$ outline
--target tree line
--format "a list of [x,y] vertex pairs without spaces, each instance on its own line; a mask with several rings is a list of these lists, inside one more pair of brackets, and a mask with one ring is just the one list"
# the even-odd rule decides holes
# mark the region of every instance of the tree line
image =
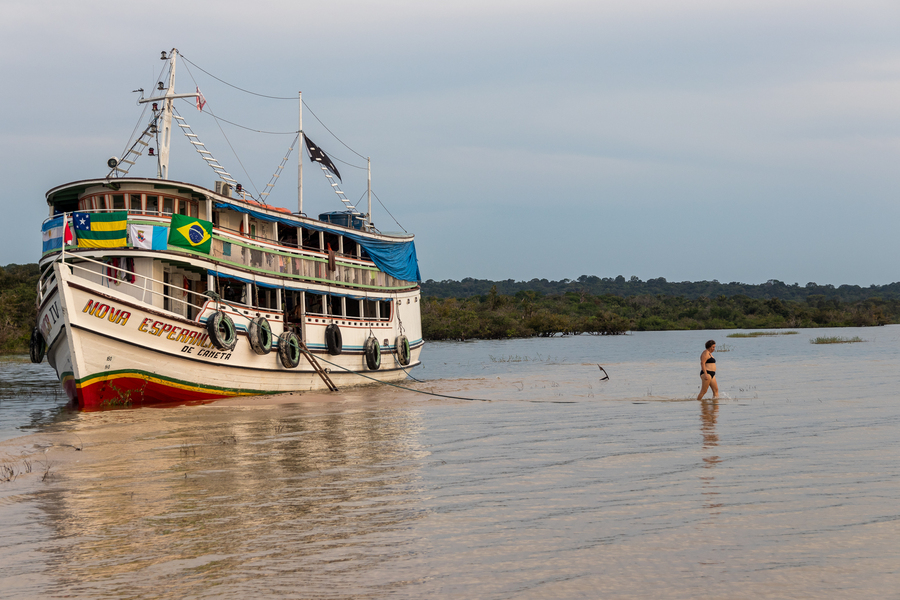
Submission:
[[462,339],[492,339],[589,333],[597,335],[614,335],[632,331],[870,326],[900,322],[900,298],[871,298],[847,301],[821,294],[809,295],[802,301],[777,298],[753,298],[743,295],[692,298],[659,294],[620,296],[611,294],[595,295],[585,291],[544,294],[531,290],[523,290],[511,295],[501,294],[495,285],[487,294],[458,298],[425,297],[422,305],[423,337],[429,340]]
[[[710,282],[667,283],[663,278],[647,280],[582,276],[575,280],[516,282],[512,280],[497,282],[467,278],[460,281],[424,282],[422,309],[423,337],[427,340],[464,339],[490,339],[588,333],[599,335],[614,335],[632,331],[741,328],[745,329],[811,327],[870,326],[900,322],[900,283],[864,288],[857,286],[820,286],[809,282],[804,288],[774,280],[758,285]],[[0,266],[0,353],[27,353],[30,335],[36,320],[36,286],[39,275],[38,264]]]
[[36,322],[37,312],[35,304],[37,295],[36,286],[40,274],[38,265],[33,263],[24,265],[11,264],[0,268],[0,353],[27,353],[31,332]]
[[789,284],[773,279],[761,284],[749,284],[737,282],[721,283],[717,281],[681,282],[669,282],[663,277],[643,281],[633,275],[629,280],[620,275],[614,278],[583,275],[574,280],[566,279],[551,281],[544,279],[534,279],[527,281],[504,280],[500,281],[466,278],[459,281],[451,280],[436,281],[429,279],[421,284],[423,296],[431,296],[439,298],[464,298],[487,295],[494,288],[500,295],[515,296],[518,292],[531,291],[546,295],[585,292],[595,296],[611,295],[623,297],[653,295],[684,297],[690,299],[742,296],[758,299],[778,298],[782,300],[804,301],[811,296],[823,296],[827,299],[837,299],[847,302],[876,298],[886,299],[900,298],[900,282],[877,286],[842,285],[837,287],[831,284],[819,285],[814,282],[808,282],[802,286],[798,283]]

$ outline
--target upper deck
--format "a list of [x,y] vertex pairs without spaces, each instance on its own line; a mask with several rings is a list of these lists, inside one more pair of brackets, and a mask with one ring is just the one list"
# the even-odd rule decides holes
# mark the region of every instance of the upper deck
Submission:
[[[127,211],[128,230],[132,225],[165,227],[167,235],[171,215],[178,214],[213,222],[210,254],[171,245],[157,251],[140,248],[140,252],[151,252],[207,260],[233,271],[245,271],[267,280],[273,285],[295,281],[367,290],[403,290],[417,287],[419,278],[413,235],[390,235],[346,227],[292,213],[286,209],[264,205],[252,200],[227,196],[193,184],[161,179],[137,178],[102,178],[68,183],[49,190],[45,196],[52,216],[79,211],[98,212]],[[97,249],[68,247],[67,252],[97,253]],[[60,250],[44,252],[42,262],[52,259]],[[122,249],[136,249],[131,237]],[[103,248],[104,255],[116,252]]]

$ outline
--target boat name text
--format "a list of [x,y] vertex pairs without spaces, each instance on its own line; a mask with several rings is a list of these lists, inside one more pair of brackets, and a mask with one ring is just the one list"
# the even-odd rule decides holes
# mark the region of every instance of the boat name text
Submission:
[[124,326],[132,314],[130,312],[115,308],[105,303],[95,302],[91,299],[89,299],[82,312],[87,313],[101,319],[107,317],[110,322]]
[[158,337],[165,335],[166,339],[183,345],[181,353],[194,354],[195,347],[200,347],[195,356],[206,358],[227,360],[231,358],[231,353],[217,351],[210,341],[207,333],[180,327],[160,321],[155,321],[151,318],[145,318],[138,327],[139,331]]

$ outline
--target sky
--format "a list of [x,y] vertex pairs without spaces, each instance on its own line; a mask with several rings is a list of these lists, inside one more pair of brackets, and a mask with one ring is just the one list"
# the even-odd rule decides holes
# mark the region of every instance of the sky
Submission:
[[[202,91],[209,104],[202,114],[184,100],[175,106],[212,153],[247,189],[263,191],[287,151],[293,135],[256,134],[213,119],[209,112],[250,129],[294,133],[298,127],[297,91],[304,92],[303,130],[339,165],[347,194],[365,213],[365,156],[371,160],[376,228],[414,233],[422,277],[426,279],[574,279],[581,275],[684,281],[880,285],[900,280],[900,35],[900,3],[887,1],[701,0],[408,1],[186,0],[167,13],[164,4],[91,1],[0,0],[0,69],[5,90],[0,96],[0,166],[4,233],[0,238],[0,265],[38,261],[46,191],[66,182],[105,176],[108,157],[120,156],[141,117],[137,88],[152,89],[164,64],[159,52],[177,48],[176,92]],[[183,137],[173,137],[170,178],[212,187],[216,177]],[[321,172],[305,165],[304,209],[308,215],[343,209]],[[267,202],[297,210],[296,146]],[[144,157],[130,174],[155,177],[155,166]],[[203,71],[242,89],[291,100],[262,99],[225,85]]]

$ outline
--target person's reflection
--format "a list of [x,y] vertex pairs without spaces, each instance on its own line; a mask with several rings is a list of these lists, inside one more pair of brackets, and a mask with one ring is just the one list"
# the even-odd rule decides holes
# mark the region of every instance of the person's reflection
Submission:
[[[713,452],[718,445],[719,439],[715,429],[719,405],[716,399],[703,399],[701,403],[701,431],[703,439],[703,450],[706,455],[702,457],[704,469],[710,469],[721,462],[721,458]],[[712,502],[720,492],[714,491],[714,477],[711,471],[700,476],[705,489],[702,493],[710,498],[705,508],[721,508],[721,503]]]

